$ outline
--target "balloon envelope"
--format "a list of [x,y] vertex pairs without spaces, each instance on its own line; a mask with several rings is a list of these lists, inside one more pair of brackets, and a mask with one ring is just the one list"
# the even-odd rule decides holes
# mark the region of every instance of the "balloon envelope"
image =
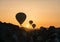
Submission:
[[25,13],[20,12],[22,13],[17,13],[16,16],[17,21],[21,24],[25,21],[26,17]]
[[36,24],[32,24],[32,27],[35,28],[36,26]]
[[34,22],[31,20],[28,22],[31,24]]

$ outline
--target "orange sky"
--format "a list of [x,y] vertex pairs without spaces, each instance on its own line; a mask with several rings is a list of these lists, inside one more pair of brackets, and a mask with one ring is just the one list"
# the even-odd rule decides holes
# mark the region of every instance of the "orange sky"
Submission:
[[47,27],[51,26],[49,25],[55,25],[53,26],[59,27],[60,25],[60,0],[0,0],[0,21],[4,22],[11,23],[18,25],[20,24],[16,21],[15,16],[18,12],[22,12],[26,13],[27,17],[24,23],[23,22],[23,26],[27,27],[25,26],[28,24],[29,26],[29,20],[33,20],[34,22],[37,26],[38,27],[42,26]]

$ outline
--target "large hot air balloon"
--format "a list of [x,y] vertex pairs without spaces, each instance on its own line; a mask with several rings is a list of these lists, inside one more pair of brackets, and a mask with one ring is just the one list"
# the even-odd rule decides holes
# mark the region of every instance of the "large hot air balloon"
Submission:
[[25,21],[26,17],[25,13],[21,12],[19,13],[17,13],[16,16],[17,21],[21,24],[20,25]]

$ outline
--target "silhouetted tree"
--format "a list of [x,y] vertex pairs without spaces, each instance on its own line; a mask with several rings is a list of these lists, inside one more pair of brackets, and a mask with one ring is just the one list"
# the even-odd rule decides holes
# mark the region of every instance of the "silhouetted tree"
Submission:
[[50,30],[54,30],[56,28],[54,26],[50,26],[49,28]]
[[47,29],[45,27],[41,26],[40,29],[42,31],[46,31]]
[[49,32],[49,34],[53,35],[51,34],[55,33],[55,27],[54,26],[50,26],[48,30]]

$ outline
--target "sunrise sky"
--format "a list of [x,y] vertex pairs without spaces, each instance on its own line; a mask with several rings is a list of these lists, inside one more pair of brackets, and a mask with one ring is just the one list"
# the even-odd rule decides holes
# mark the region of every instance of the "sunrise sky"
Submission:
[[11,24],[19,25],[19,24],[16,19],[15,16],[18,12],[24,12],[27,16],[27,17],[24,23],[23,24],[24,28],[25,27],[27,26],[28,28],[29,24],[29,20],[33,20],[33,21],[36,25],[36,27],[44,26],[45,27],[49,27],[51,25],[55,25],[53,26],[59,27],[60,25],[60,0],[0,0],[0,21],[8,23],[13,23]]

